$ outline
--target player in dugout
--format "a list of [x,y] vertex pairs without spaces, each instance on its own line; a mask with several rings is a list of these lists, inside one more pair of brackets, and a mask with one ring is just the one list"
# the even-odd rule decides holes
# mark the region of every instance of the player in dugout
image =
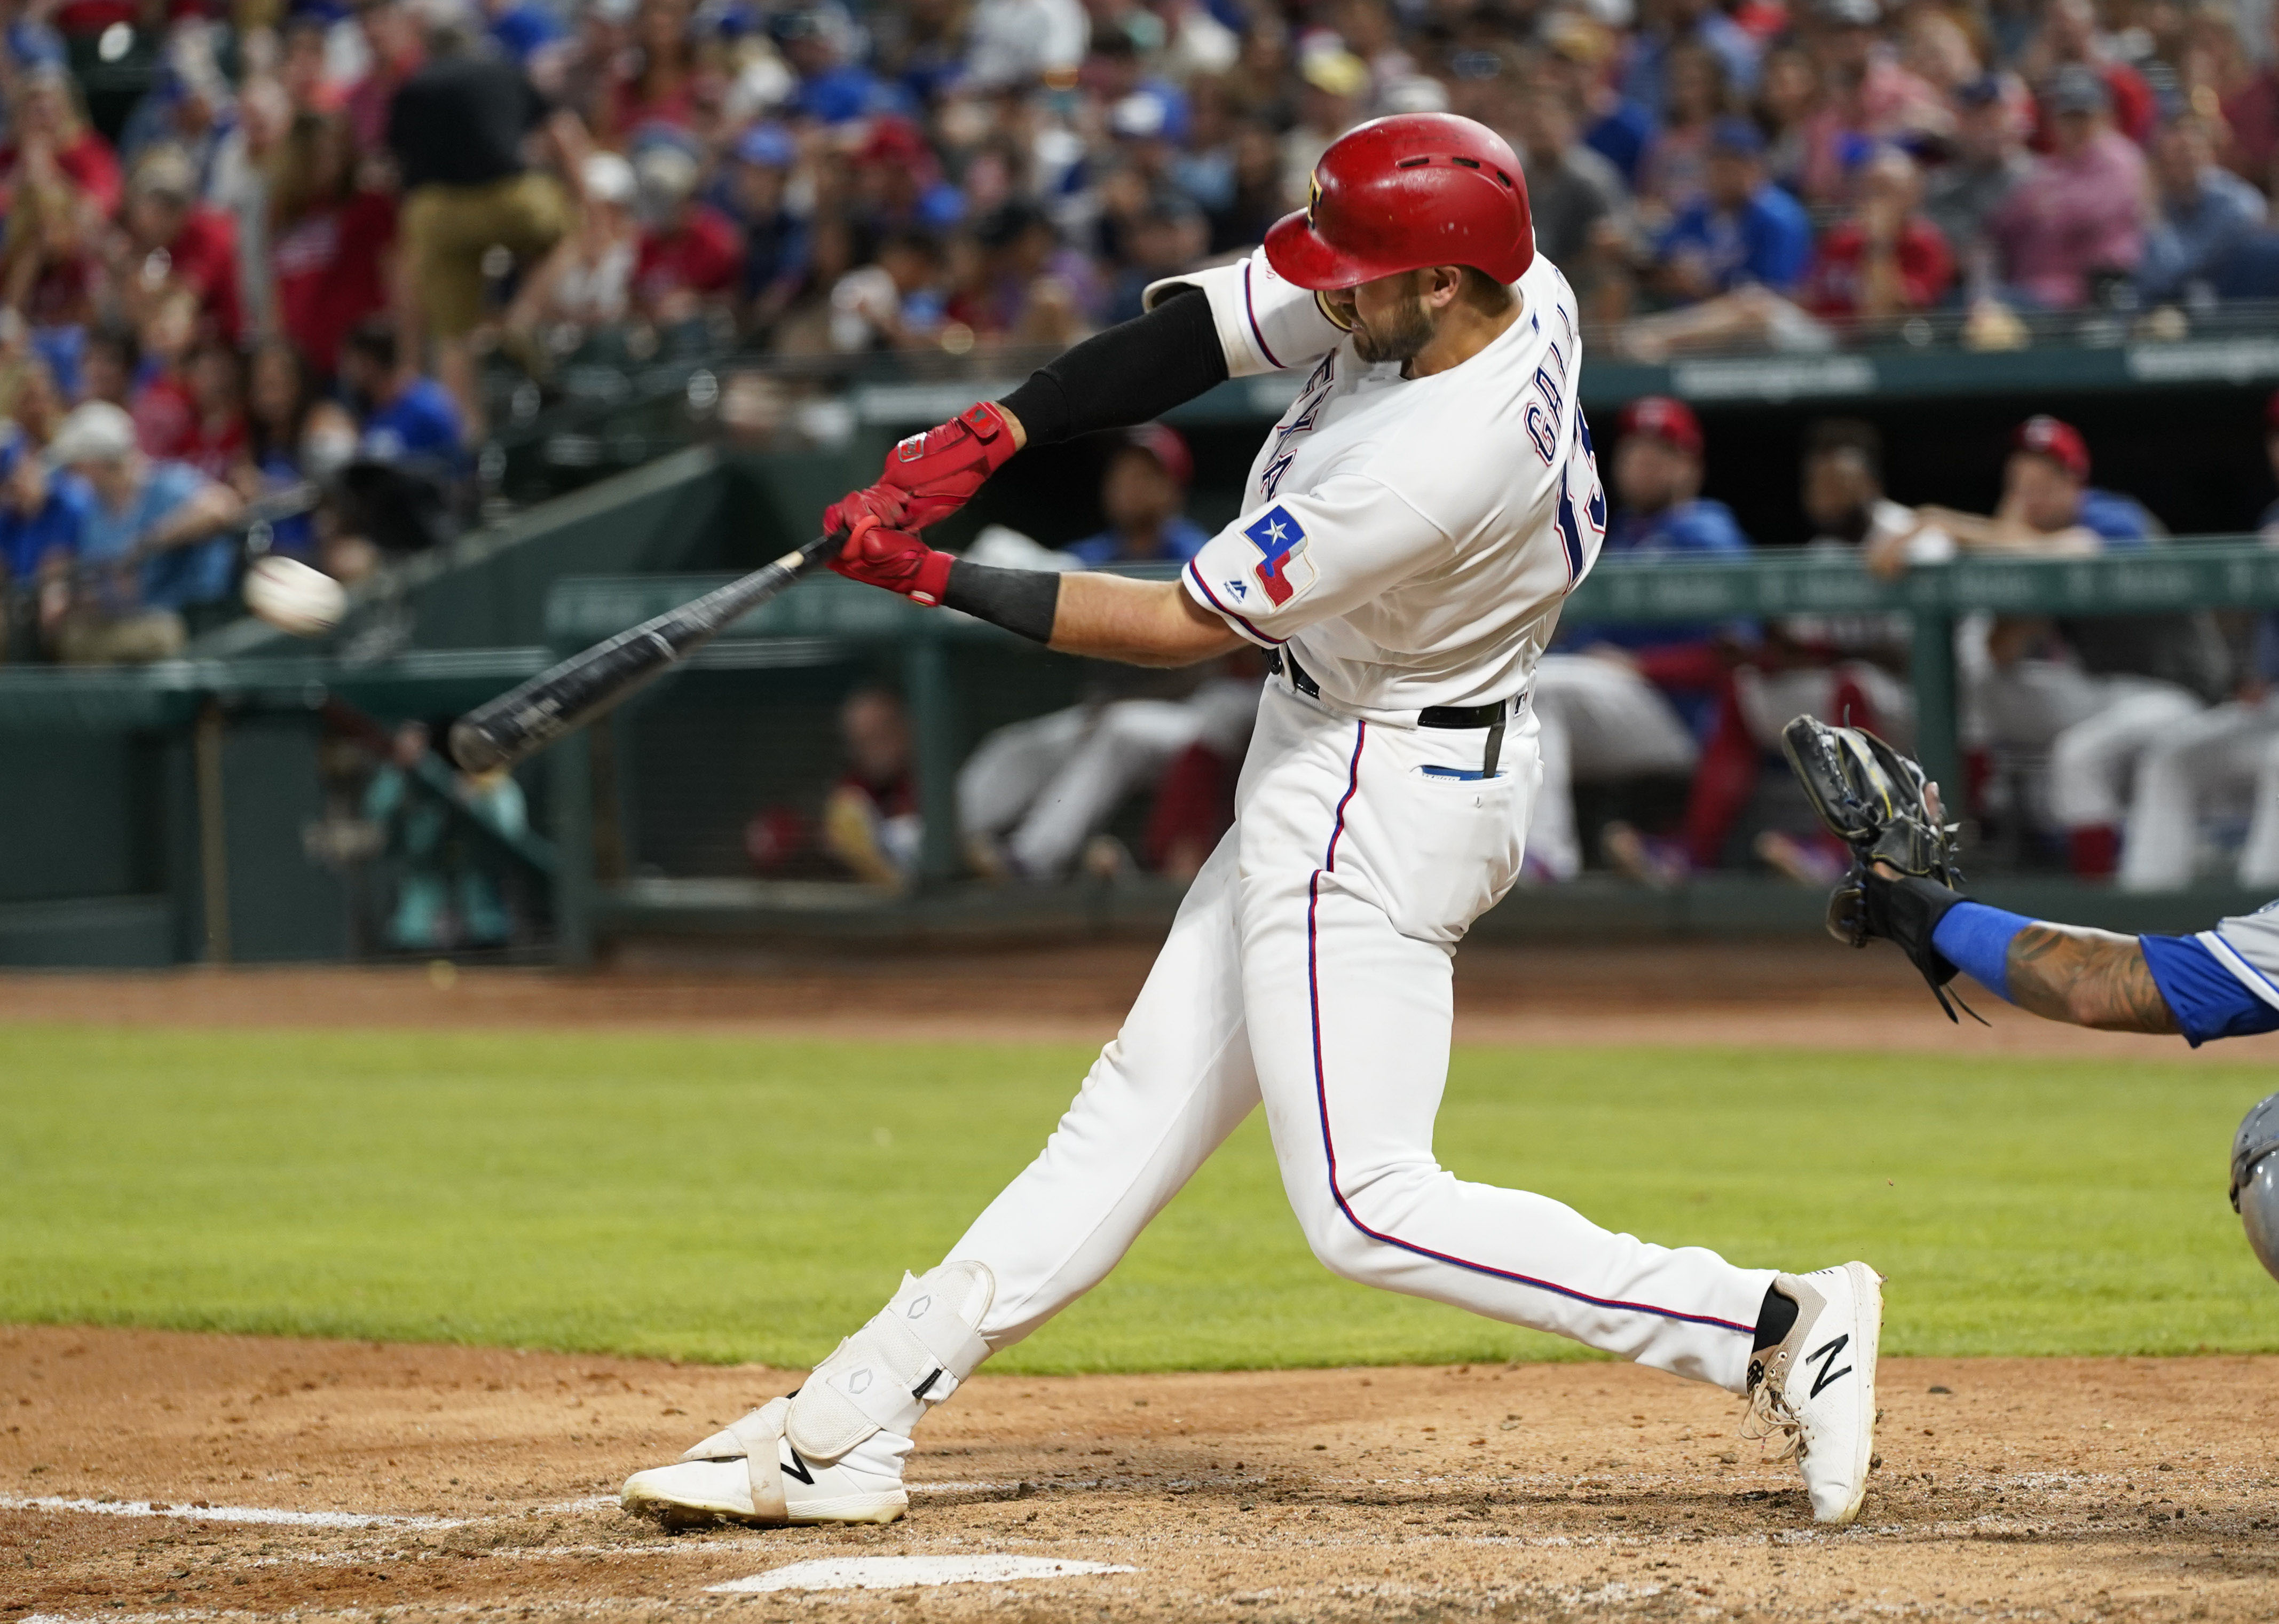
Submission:
[[[1748,1436],[1777,1436],[1798,1457],[1815,1516],[1842,1524],[1858,1514],[1871,1463],[1882,1281],[1864,1262],[1792,1275],[1608,1231],[1549,1197],[1459,1180],[1433,1156],[1433,1122],[1446,1080],[1455,944],[1516,879],[1539,774],[1529,679],[1567,594],[1595,563],[1607,514],[1578,396],[1579,329],[1573,290],[1534,246],[1520,165],[1501,136],[1463,117],[1416,113],[1364,123],[1324,153],[1310,206],[1276,223],[1261,254],[1154,285],[1142,316],[1081,343],[1013,392],[895,448],[881,482],[834,505],[825,524],[849,537],[833,567],[856,579],[971,614],[1063,652],[1161,666],[1193,664],[1252,642],[1275,655],[1238,790],[1236,823],[1197,874],[1135,1006],[1041,1152],[947,1252],[820,1364],[800,1388],[625,1485],[625,1506],[669,1520],[773,1524],[891,1521],[908,1506],[902,1478],[915,1423],[995,1351],[1020,1341],[1106,1276],[1142,1229],[1238,1125],[1262,1104],[1285,1191],[1316,1256],[1345,1277],[1539,1329],[1749,1398]],[[932,550],[915,533],[955,509],[1024,444],[1145,421],[1228,379],[1288,367],[1306,381],[1254,461],[1241,515],[1206,542],[1175,581],[991,568]]]

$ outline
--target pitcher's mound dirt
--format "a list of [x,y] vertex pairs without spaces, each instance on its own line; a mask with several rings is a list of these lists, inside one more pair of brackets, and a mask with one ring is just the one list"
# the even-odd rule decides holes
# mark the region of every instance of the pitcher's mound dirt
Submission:
[[[614,1509],[616,1484],[794,1383],[793,1373],[469,1350],[43,1328],[0,1329],[0,1620],[612,1618],[1185,1620],[2060,1618],[2267,1620],[2279,1615],[2279,1521],[2273,1516],[2274,1360],[1886,1361],[1880,1462],[1860,1525],[1841,1533],[1815,1528],[1790,1467],[1764,1465],[1733,1436],[1738,1400],[1615,1364],[1071,1378],[980,1378],[925,1425],[910,1521],[879,1529],[664,1534]],[[705,1588],[817,1557],[1020,1554],[1127,1565],[1134,1573],[890,1591],[715,1596]],[[399,1521],[347,1528],[220,1520],[249,1510],[379,1513]]]

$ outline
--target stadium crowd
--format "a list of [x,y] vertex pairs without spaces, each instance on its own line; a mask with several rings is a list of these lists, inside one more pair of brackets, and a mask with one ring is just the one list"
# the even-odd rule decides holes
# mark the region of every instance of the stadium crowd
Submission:
[[[489,422],[487,372],[548,383],[580,358],[700,352],[731,340],[785,357],[1047,350],[1135,313],[1151,280],[1249,245],[1306,195],[1315,159],[1346,128],[1383,112],[1446,108],[1489,123],[1523,154],[1540,247],[1577,285],[1601,352],[1652,359],[1702,345],[1817,349],[1950,314],[1966,344],[2014,344],[2028,320],[2126,318],[2172,335],[2222,300],[2279,295],[2279,5],[2152,0],[0,0],[0,548],[8,657],[89,662],[159,658],[226,609],[244,532],[351,581],[446,531]],[[1890,626],[1575,630],[1546,670],[1544,715],[1571,709],[1557,773],[1692,775],[1682,829],[1666,839],[1615,823],[1604,845],[1623,867],[1660,880],[1727,859],[1776,711],[1829,708],[1907,731]],[[2196,625],[2101,649],[2080,629],[1994,627],[1973,667],[1973,739],[2029,770],[1988,768],[1974,798],[2033,806],[2087,873],[2116,865],[2139,746],[2068,734],[2126,706],[2168,744],[2180,709],[2244,703],[2260,666],[2215,661]],[[2079,434],[2040,419],[2022,429],[2003,511],[1986,517],[1899,508],[1883,496],[1872,432],[1830,425],[1805,457],[1803,503],[1827,537],[1890,569],[1953,548],[2101,547],[2158,531],[2141,507],[2093,489]],[[1617,554],[1747,547],[1731,516],[1703,498],[1700,428],[1679,402],[1646,400],[1626,413],[1609,466]],[[1063,869],[1082,839],[1031,825],[1026,796],[983,813],[968,809],[1001,843],[976,860]],[[1102,508],[1153,502],[1187,475],[1162,440],[1136,445]],[[1076,548],[1079,563],[1195,541],[1176,506]],[[1142,708],[1116,714],[1155,756],[1175,759],[1227,728]],[[1039,734],[1001,748],[1041,785],[1079,758]],[[1553,823],[1538,845],[1547,876],[1573,872],[1592,840]],[[1766,861],[1811,866],[1776,830]]]

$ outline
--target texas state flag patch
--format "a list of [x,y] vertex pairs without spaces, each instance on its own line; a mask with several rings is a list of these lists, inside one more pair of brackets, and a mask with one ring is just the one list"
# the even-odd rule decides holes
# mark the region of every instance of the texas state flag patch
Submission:
[[1270,602],[1278,607],[1286,603],[1313,583],[1316,573],[1307,554],[1306,536],[1302,528],[1281,504],[1274,505],[1244,528],[1244,534],[1259,550],[1262,557],[1251,573]]

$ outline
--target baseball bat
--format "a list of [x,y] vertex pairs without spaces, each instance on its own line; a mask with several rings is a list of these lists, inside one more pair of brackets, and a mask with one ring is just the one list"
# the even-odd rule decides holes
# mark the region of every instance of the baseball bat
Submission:
[[836,556],[846,538],[833,532],[817,538],[726,585],[579,653],[464,716],[451,727],[450,756],[464,771],[480,772],[513,765],[604,713],[710,640],[719,631],[787,589],[819,563]]

